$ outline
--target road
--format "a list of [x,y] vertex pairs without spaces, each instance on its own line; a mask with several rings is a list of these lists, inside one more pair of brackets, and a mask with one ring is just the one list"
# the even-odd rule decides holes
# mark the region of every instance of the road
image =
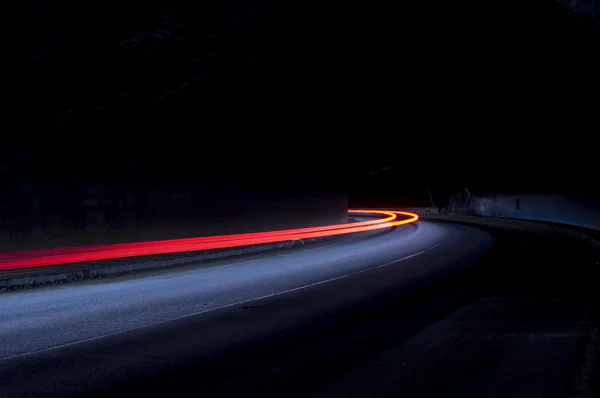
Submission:
[[507,397],[599,396],[600,348],[600,294],[596,286],[600,276],[600,257],[575,236],[542,228],[474,227],[456,223],[423,221],[413,224],[338,238],[282,252],[215,262],[204,268],[190,266],[99,281],[90,281],[3,294],[0,303],[0,396],[100,396],[389,397]]
[[[189,267],[121,278],[5,293],[1,300],[0,347],[0,395],[13,397],[39,395],[106,393],[113,387],[121,391],[131,391],[137,384],[119,388],[120,383],[156,376],[184,364],[223,355],[232,349],[278,333],[303,333],[312,329],[316,319],[324,319],[320,327],[342,320],[349,308],[368,308],[372,300],[379,302],[383,297],[406,296],[473,261],[491,248],[494,241],[492,235],[470,227],[421,222],[385,230],[368,232],[285,252],[244,259],[221,261],[208,268]],[[200,389],[208,394],[218,377],[211,376],[201,383]]]
[[5,293],[0,296],[0,397],[76,396],[129,397],[134,396],[271,397],[597,397],[600,392],[600,308],[600,293],[596,286],[600,276],[600,255],[576,234],[560,233],[558,228],[507,223],[477,225],[422,220],[417,223],[336,238],[284,251],[126,276]]

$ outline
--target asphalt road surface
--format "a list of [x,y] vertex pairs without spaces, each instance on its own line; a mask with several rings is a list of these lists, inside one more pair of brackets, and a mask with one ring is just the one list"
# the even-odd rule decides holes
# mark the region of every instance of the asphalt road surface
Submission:
[[577,242],[534,232],[491,230],[450,223],[422,221],[414,225],[317,244],[287,252],[213,263],[205,268],[187,267],[114,279],[2,294],[0,301],[0,396],[284,396],[288,397],[443,396],[594,396],[599,346],[596,257]]

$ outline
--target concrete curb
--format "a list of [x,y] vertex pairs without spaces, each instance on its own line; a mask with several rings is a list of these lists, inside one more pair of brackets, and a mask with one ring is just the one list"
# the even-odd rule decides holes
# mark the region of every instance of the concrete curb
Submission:
[[[10,290],[57,284],[67,282],[119,276],[136,272],[141,272],[210,261],[283,249],[289,249],[299,247],[309,243],[337,238],[338,236],[304,239],[300,239],[271,243],[197,252],[179,253],[132,258],[128,258],[82,263],[77,263],[53,267],[41,267],[37,269],[9,271],[0,274],[0,292]],[[372,216],[372,213],[357,213],[357,215]]]
[[439,214],[439,209],[434,207],[402,208],[398,208],[395,207],[391,208],[376,208],[376,210],[386,210],[401,211],[414,213],[420,216],[424,216],[437,215]]
[[123,259],[71,264],[67,266],[49,267],[44,269],[27,271],[27,273],[15,275],[0,275],[0,291],[9,290],[74,281],[107,277],[113,277],[140,271],[153,270],[176,266],[215,260],[282,249],[299,247],[309,243],[324,239],[313,238],[287,241],[269,244],[254,245],[229,249],[189,253],[185,254],[179,253],[175,255],[161,255],[145,257],[140,257],[136,259],[129,258]]

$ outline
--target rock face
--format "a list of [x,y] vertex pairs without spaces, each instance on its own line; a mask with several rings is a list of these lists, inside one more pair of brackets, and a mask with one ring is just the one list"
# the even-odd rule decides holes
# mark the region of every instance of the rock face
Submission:
[[160,180],[128,180],[114,181],[89,179],[84,180],[68,179],[36,180],[20,178],[0,181],[0,252],[29,249],[157,240],[308,227],[347,222],[348,196],[343,192],[303,186],[295,188],[271,187],[209,187],[186,181]]
[[593,20],[596,24],[600,24],[600,1],[596,0],[557,0],[557,1],[570,9],[577,14],[583,17]]
[[581,196],[560,194],[532,194],[480,193],[470,196],[464,195],[465,192],[457,192],[450,201],[449,212],[455,214],[467,214],[485,217],[509,218],[548,222],[571,225],[591,229],[600,230],[600,211],[598,211],[598,203],[590,199]]

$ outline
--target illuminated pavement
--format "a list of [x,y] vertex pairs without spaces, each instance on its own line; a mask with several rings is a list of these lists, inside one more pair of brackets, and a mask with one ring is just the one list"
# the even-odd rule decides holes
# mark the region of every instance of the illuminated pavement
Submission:
[[[131,372],[144,372],[166,365],[189,360],[188,355],[201,355],[254,338],[361,301],[378,297],[393,288],[396,294],[407,294],[471,262],[490,249],[494,240],[491,235],[470,227],[421,222],[415,224],[347,236],[336,241],[249,259],[223,260],[208,268],[187,267],[110,280],[92,281],[26,291],[4,293],[0,302],[0,341],[6,342],[0,346],[0,396],[13,396],[64,393],[83,393],[90,389],[98,391]],[[235,311],[253,308],[260,309],[250,321]],[[260,308],[270,303],[282,306],[275,314],[263,313]],[[194,337],[190,339],[185,329],[192,326]]]

